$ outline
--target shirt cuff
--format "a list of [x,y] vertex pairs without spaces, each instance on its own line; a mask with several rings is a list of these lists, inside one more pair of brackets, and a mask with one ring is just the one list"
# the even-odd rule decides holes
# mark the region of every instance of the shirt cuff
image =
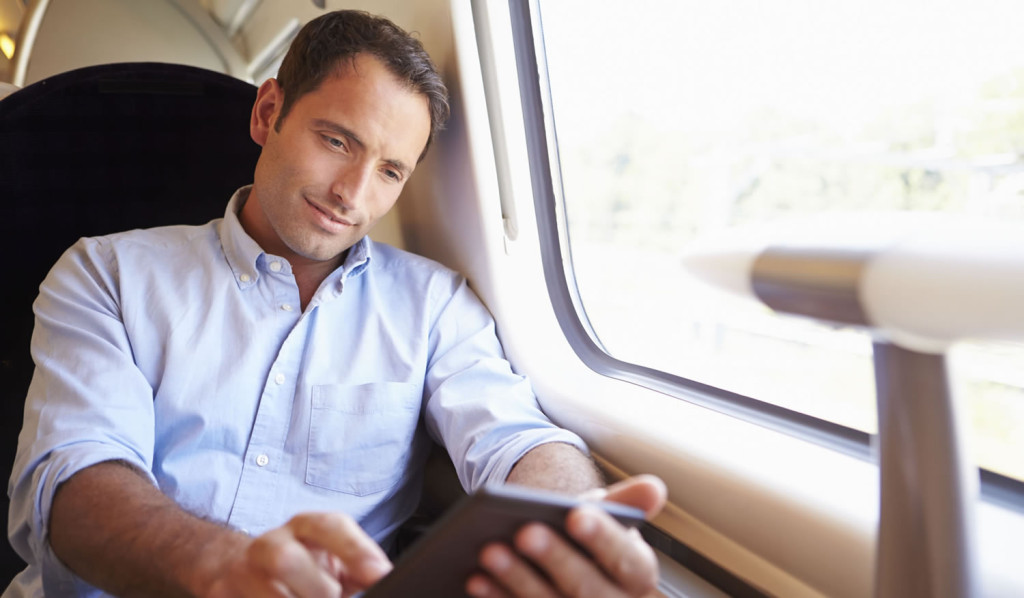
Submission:
[[[27,494],[34,491],[29,542],[32,555],[41,569],[45,588],[54,583],[60,584],[60,588],[77,587],[81,582],[70,572],[53,552],[49,542],[50,520],[53,498],[60,485],[82,470],[99,463],[110,461],[122,461],[132,465],[156,486],[156,479],[138,455],[124,449],[96,442],[85,442],[62,448],[53,452],[36,465],[31,483],[25,484],[12,497],[12,516],[28,497]],[[56,587],[45,595],[62,595]]]
[[567,444],[575,447],[585,455],[590,456],[588,448],[582,439],[574,433],[564,429],[551,427],[552,428],[539,428],[520,432],[512,439],[480,481],[469,490],[474,491],[484,484],[504,484],[514,466],[528,453],[535,448],[544,444],[557,443]]

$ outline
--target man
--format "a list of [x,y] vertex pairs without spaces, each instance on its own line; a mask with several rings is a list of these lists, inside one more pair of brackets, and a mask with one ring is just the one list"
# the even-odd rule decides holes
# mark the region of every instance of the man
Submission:
[[[391,207],[448,113],[446,90],[420,44],[387,20],[345,10],[318,18],[301,30],[278,74],[260,87],[251,116],[250,135],[263,148],[252,184],[233,195],[223,219],[198,227],[170,227],[81,240],[60,259],[40,288],[32,350],[36,366],[11,484],[11,541],[31,565],[4,594],[167,596],[349,596],[370,586],[391,568],[385,549],[418,500],[422,466],[432,438],[446,447],[466,488],[505,481],[579,493],[602,484],[579,439],[545,420],[526,381],[514,374],[500,352],[490,317],[460,277],[432,262],[370,241],[364,235]],[[583,508],[571,513],[566,526],[586,553],[573,548],[542,525],[525,526],[511,546],[490,545],[479,555],[483,573],[467,580],[467,591],[477,596],[642,595],[652,590],[657,574],[652,552],[638,537],[599,511]],[[638,478],[605,490],[606,496],[654,512],[664,504],[664,488],[656,479]]]

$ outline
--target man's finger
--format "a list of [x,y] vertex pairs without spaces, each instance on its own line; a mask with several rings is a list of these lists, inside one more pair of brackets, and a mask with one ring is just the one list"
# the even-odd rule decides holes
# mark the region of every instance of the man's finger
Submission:
[[605,512],[594,506],[586,505],[573,510],[567,518],[567,530],[570,536],[586,549],[604,573],[629,595],[635,596],[644,595],[656,587],[658,578],[657,559],[652,549],[644,541],[636,529],[624,527]]
[[664,506],[667,499],[667,488],[661,479],[652,475],[644,474],[628,478],[607,487],[603,500],[633,506],[644,511],[648,519],[656,515]]
[[[382,549],[351,517],[336,513],[309,513],[296,516],[287,525],[298,540],[322,549],[338,558],[344,581],[350,582],[344,586],[347,592],[352,589],[364,589],[377,582],[392,569],[392,565]],[[355,588],[349,586],[354,583]]]
[[490,575],[492,580],[501,586],[501,592],[495,593],[493,587],[490,592],[475,595],[490,597],[506,595],[523,598],[556,598],[557,595],[546,579],[533,567],[522,559],[507,546],[495,543],[487,546],[480,553],[479,562],[482,568]]
[[273,530],[256,539],[249,548],[248,558],[251,566],[259,577],[264,577],[268,583],[277,582],[279,591],[269,595],[284,596],[336,596],[341,594],[341,584],[321,567],[316,556],[285,527]]
[[527,525],[516,534],[514,544],[517,550],[529,559],[546,574],[551,583],[557,588],[559,595],[583,598],[621,598],[626,596],[611,579],[600,570],[593,560],[573,546],[563,538],[545,525],[536,523]]
[[480,572],[470,576],[466,584],[465,590],[467,594],[475,598],[511,598],[509,594],[502,589],[496,582]]

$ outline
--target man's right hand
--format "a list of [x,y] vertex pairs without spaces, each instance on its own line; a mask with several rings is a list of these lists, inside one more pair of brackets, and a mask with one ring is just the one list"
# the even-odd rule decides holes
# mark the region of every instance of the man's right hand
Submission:
[[351,596],[375,583],[393,567],[382,550],[349,516],[336,513],[307,513],[296,516],[287,523],[255,539],[189,514],[160,491],[131,464],[107,461],[82,469],[57,489],[51,510],[49,539],[53,551],[63,563],[89,583],[114,595],[157,597],[196,595],[218,598],[276,596],[315,597]]
[[252,540],[242,557],[228,564],[226,573],[214,582],[207,594],[208,598],[253,598],[265,596],[293,596],[307,598],[350,596],[371,586],[390,571],[392,566],[382,549],[348,516],[335,513],[307,513],[296,516],[283,526],[270,531]]

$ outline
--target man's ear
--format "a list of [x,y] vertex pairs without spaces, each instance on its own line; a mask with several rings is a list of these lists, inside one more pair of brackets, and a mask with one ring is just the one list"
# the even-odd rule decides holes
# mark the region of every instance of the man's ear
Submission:
[[276,123],[283,99],[283,91],[276,79],[270,77],[259,87],[251,115],[250,128],[250,134],[252,138],[258,145],[263,146],[268,138],[271,129]]

